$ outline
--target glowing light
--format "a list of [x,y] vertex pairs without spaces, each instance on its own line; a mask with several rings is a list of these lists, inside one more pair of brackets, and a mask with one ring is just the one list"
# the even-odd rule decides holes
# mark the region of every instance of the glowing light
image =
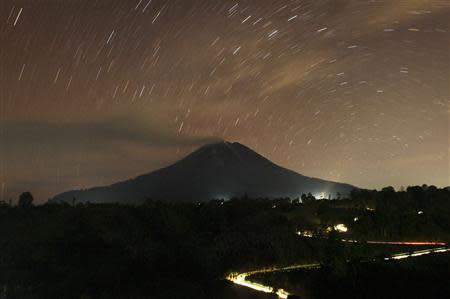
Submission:
[[310,269],[315,268],[319,268],[321,264],[316,263],[312,264],[308,264],[294,265],[283,267],[276,267],[257,270],[238,274],[239,273],[232,273],[226,277],[226,279],[238,285],[250,288],[254,290],[266,293],[276,293],[279,298],[283,299],[287,299],[289,294],[286,290],[280,289],[276,290],[275,288],[258,283],[247,280],[248,276],[260,273],[268,273],[280,271],[287,271],[299,269],[303,269],[307,268]]
[[338,224],[334,226],[334,229],[339,232],[343,233],[348,231],[348,229],[345,224]]
[[450,251],[450,249],[448,248],[438,248],[437,250],[436,248],[433,252],[437,253],[441,253]]
[[247,274],[243,273],[245,274],[239,274],[234,280],[230,280],[232,281],[236,284],[247,287],[253,289],[257,291],[268,293],[272,293],[273,292],[273,288],[268,286],[264,286],[264,285],[252,282],[246,280]]
[[313,237],[313,232],[311,231],[305,230],[303,231],[297,231],[297,234],[304,237]]
[[325,192],[319,192],[321,193],[314,194],[314,197],[317,199],[325,199]]
[[446,243],[440,242],[434,242],[418,241],[404,242],[386,241],[368,241],[365,243],[372,244],[378,244],[397,245],[437,245],[439,246],[446,245]]
[[450,251],[450,249],[449,248],[441,247],[442,248],[429,249],[417,251],[415,251],[411,253],[402,253],[394,255],[389,258],[385,258],[385,260],[396,260],[403,259],[411,257],[416,257],[433,253],[441,253]]
[[280,289],[275,293],[277,294],[279,298],[286,299],[288,298],[289,294],[290,293],[288,293],[282,289]]
[[426,251],[428,252],[419,252],[411,254],[412,257],[419,256],[431,253],[431,251]]
[[407,254],[402,254],[400,255],[392,256],[391,259],[397,259],[395,260],[407,258],[411,255]]
[[355,243],[360,243],[358,241],[354,240],[341,239],[342,242]]

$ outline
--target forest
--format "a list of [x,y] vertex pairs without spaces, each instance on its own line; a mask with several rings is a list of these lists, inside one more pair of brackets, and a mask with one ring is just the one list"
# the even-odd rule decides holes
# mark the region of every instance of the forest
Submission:
[[[323,282],[332,285],[347,275],[348,260],[355,264],[354,269],[362,269],[368,266],[359,266],[369,256],[388,254],[382,250],[366,244],[364,240],[420,240],[448,242],[450,238],[450,193],[449,189],[423,185],[396,191],[391,187],[378,191],[354,190],[349,197],[317,200],[307,195],[294,199],[285,198],[274,200],[249,198],[245,196],[228,200],[214,200],[204,203],[174,203],[148,200],[139,206],[113,204],[49,203],[42,205],[33,205],[32,193],[24,192],[16,205],[0,202],[0,298],[10,299],[45,298],[95,299],[108,298],[218,298],[217,286],[230,272],[307,262],[320,262],[329,273],[336,273],[331,280]],[[345,224],[349,231],[339,232],[329,228],[340,223]],[[362,241],[357,244],[345,244],[341,239],[353,239]],[[297,234],[304,230],[312,231],[313,235],[308,237]]]

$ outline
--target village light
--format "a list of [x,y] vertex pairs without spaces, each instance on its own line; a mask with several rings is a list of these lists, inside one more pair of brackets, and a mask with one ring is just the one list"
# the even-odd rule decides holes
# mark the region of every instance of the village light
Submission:
[[338,231],[339,232],[343,233],[348,231],[348,229],[345,224],[338,224],[334,226],[334,230]]

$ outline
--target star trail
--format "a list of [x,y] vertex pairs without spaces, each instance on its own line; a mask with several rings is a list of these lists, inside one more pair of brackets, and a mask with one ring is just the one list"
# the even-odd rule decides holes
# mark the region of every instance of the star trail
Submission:
[[248,0],[244,1],[212,0],[2,0],[0,7],[0,200],[15,198],[22,191],[31,190],[40,202],[61,191],[111,183],[151,171],[174,162],[201,145],[218,140],[237,141],[247,145],[276,163],[305,175],[349,183],[365,188],[378,188],[388,185],[397,187],[418,184],[449,185],[449,4],[447,0]]

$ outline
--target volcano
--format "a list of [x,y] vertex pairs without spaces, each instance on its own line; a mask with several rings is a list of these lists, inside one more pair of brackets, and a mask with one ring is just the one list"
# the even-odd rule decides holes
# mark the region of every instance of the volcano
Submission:
[[246,195],[253,198],[277,198],[286,197],[295,198],[300,197],[302,193],[322,194],[334,196],[338,193],[346,196],[355,186],[305,176],[277,165],[244,145],[236,142],[219,142],[201,147],[181,160],[169,166],[135,178],[107,186],[71,191],[57,195],[49,201],[54,202],[67,202],[71,203],[74,198],[77,202],[138,204],[148,199],[181,202],[194,202],[207,201],[213,199],[227,199]]

